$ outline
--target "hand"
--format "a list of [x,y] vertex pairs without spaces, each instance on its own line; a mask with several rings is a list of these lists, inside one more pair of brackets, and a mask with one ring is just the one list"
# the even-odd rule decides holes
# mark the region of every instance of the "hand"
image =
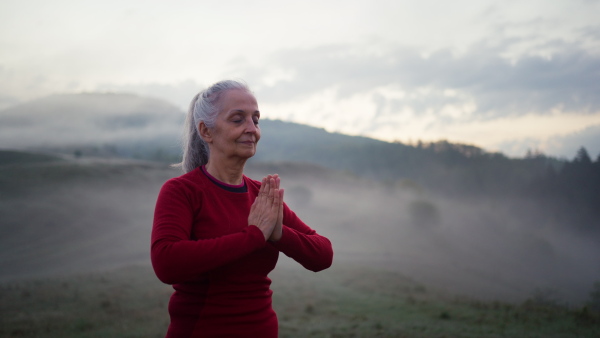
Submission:
[[282,209],[282,195],[279,191],[278,185],[279,185],[274,176],[269,175],[263,179],[259,193],[251,207],[248,219],[248,224],[257,226],[263,233],[265,240],[270,238],[276,226],[279,217],[280,209]]
[[278,216],[277,221],[272,233],[268,240],[274,242],[280,241],[282,235],[283,211],[283,201],[284,189],[280,188],[280,177],[276,174],[272,176],[274,176],[275,180],[275,187],[279,190],[280,198],[280,202]]

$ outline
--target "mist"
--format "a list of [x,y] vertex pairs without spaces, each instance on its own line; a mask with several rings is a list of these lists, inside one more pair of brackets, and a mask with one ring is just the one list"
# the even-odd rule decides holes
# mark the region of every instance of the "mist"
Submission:
[[106,144],[141,143],[153,142],[156,147],[161,143],[169,145],[176,145],[181,131],[184,115],[180,109],[164,101],[130,94],[116,93],[84,93],[82,94],[56,95],[33,101],[0,111],[0,143],[3,148],[26,149],[40,149],[72,147],[101,146]]
[[[450,196],[407,179],[381,181],[373,174],[366,178],[346,170],[336,170],[305,162],[282,162],[267,156],[257,156],[247,164],[246,175],[257,180],[270,173],[280,173],[285,191],[285,201],[308,225],[331,240],[334,247],[334,263],[373,267],[402,274],[432,288],[448,293],[488,300],[521,301],[540,291],[565,304],[580,304],[586,301],[593,283],[600,280],[600,248],[598,231],[582,231],[551,217],[541,203],[527,196],[498,195],[456,191]],[[134,264],[149,265],[150,235],[155,201],[162,183],[182,172],[169,166],[178,158],[167,158],[163,163],[131,159],[144,151],[156,155],[157,149],[176,149],[183,119],[182,111],[161,101],[122,94],[85,94],[70,96],[56,96],[0,112],[0,139],[3,148],[15,148],[22,152],[0,150],[0,282],[14,280],[103,270]],[[113,152],[93,153],[89,148],[114,146]],[[279,265],[302,268],[282,255]]]
[[[490,300],[522,301],[537,291],[543,291],[560,301],[571,303],[580,303],[586,300],[593,282],[600,279],[598,238],[567,231],[560,224],[537,224],[532,222],[541,211],[534,201],[482,200],[449,198],[424,191],[417,186],[386,186],[380,183],[337,172],[320,173],[305,169],[302,174],[282,176],[287,203],[310,225],[320,233],[332,239],[336,261],[346,261],[358,264],[375,265],[383,269],[402,273],[429,286],[455,294]],[[256,177],[271,171],[284,168],[266,166]],[[295,195],[294,189],[302,191],[299,196]]]

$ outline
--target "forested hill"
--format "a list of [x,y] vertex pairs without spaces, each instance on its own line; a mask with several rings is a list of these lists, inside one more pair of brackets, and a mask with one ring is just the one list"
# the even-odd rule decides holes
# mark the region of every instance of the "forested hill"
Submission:
[[[261,123],[262,136],[256,156],[251,161],[280,161],[307,162],[377,180],[389,186],[404,185],[449,196],[468,198],[490,197],[499,198],[525,197],[541,201],[551,210],[569,209],[571,214],[577,214],[578,223],[600,219],[600,156],[596,154],[589,155],[583,146],[571,161],[536,154],[522,158],[509,158],[503,154],[488,152],[475,146],[455,144],[444,141],[411,145],[384,142],[368,138],[329,133],[322,129],[286,122],[263,119]],[[118,156],[177,163],[180,159],[179,140],[184,114],[174,106],[162,101],[126,94],[106,94],[89,93],[52,96],[0,111],[0,143],[4,148],[46,150],[80,156]]]
[[262,161],[306,161],[332,168],[349,171],[358,175],[393,184],[408,180],[437,191],[450,193],[459,189],[461,193],[502,193],[509,189],[512,182],[518,181],[520,185],[544,174],[549,170],[559,171],[567,161],[539,155],[531,156],[521,159],[511,159],[500,153],[491,153],[475,146],[451,143],[444,141],[412,145],[385,142],[363,137],[357,137],[327,132],[321,129],[279,121],[267,121],[260,122],[263,134],[255,160]]
[[492,153],[475,146],[451,143],[444,141],[412,145],[385,142],[363,137],[357,137],[327,132],[321,129],[286,122],[265,120],[261,122],[263,135],[259,145],[259,151],[253,160],[258,161],[282,161],[309,162],[378,180],[390,184],[405,184],[409,180],[425,188],[450,194],[510,194],[529,190],[541,182],[546,185],[553,181],[576,177],[583,183],[593,185],[600,170],[600,155],[593,161],[583,146],[572,160],[558,159],[540,154],[532,154],[522,158],[510,158],[500,153]]

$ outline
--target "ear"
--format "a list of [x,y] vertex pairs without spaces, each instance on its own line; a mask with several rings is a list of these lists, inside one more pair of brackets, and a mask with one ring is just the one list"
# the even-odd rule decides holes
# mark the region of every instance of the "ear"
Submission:
[[211,131],[205,124],[202,120],[198,125],[198,129],[202,138],[206,143],[210,143],[212,142],[212,138]]

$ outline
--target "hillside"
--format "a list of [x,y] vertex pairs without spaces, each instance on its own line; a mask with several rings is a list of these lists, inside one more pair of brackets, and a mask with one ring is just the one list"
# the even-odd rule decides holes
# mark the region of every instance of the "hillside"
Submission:
[[[509,209],[541,227],[574,229],[587,236],[600,237],[600,167],[600,157],[596,158],[581,148],[572,161],[557,159],[534,153],[525,158],[510,158],[498,153],[490,153],[476,146],[457,144],[441,141],[435,143],[408,145],[326,132],[322,129],[286,122],[263,119],[260,124],[262,135],[257,154],[250,163],[286,161],[311,164],[340,171],[376,181],[389,187],[404,186],[453,199],[494,204],[510,205]],[[126,94],[87,93],[67,95],[56,95],[0,111],[0,144],[5,148],[55,152],[67,157],[84,159],[90,157],[141,159],[165,163],[176,163],[180,158],[179,141],[184,115],[179,109],[163,101]],[[532,204],[524,210],[522,204]]]
[[[467,192],[499,193],[515,185],[515,179],[521,184],[530,182],[532,177],[546,171],[548,166],[559,167],[565,162],[543,156],[530,159],[510,159],[501,154],[488,152],[475,146],[448,143],[443,141],[430,144],[407,145],[400,143],[389,143],[368,138],[343,135],[299,124],[265,119],[261,120],[262,138],[254,161],[281,161],[308,162],[335,169],[348,171],[364,177],[391,182],[407,179],[413,180],[424,186],[441,191],[452,192],[458,189]],[[163,101],[126,94],[104,93],[85,93],[52,96],[0,111],[0,143],[4,149],[34,149],[59,152],[79,156],[116,156],[176,163],[180,157],[179,139],[185,114],[177,108]]]
[[[357,176],[378,181],[388,186],[411,186],[450,198],[476,201],[485,200],[491,203],[514,200],[512,209],[519,210],[522,198],[535,205],[538,210],[552,210],[552,212],[537,212],[527,214],[531,221],[546,226],[571,228],[600,235],[600,208],[600,159],[581,148],[572,161],[557,159],[534,153],[525,158],[509,158],[499,153],[491,153],[472,145],[455,144],[443,141],[425,144],[408,145],[326,132],[322,129],[286,122],[263,119],[260,124],[262,132],[257,154],[251,163],[285,161],[312,164],[353,174]],[[86,93],[52,96],[0,111],[0,143],[4,149],[49,151],[77,158],[98,157],[140,159],[174,164],[180,160],[179,138],[184,118],[183,112],[164,101],[127,94]]]
[[[33,101],[0,111],[0,143],[4,149],[41,149],[81,155],[105,155],[165,161],[177,161],[180,155],[178,144],[185,112],[164,101],[127,94],[109,93],[84,93],[82,94],[56,95]],[[420,144],[413,146],[327,132],[321,129],[288,122],[269,120],[268,116],[261,120],[262,137],[256,161],[277,161],[312,162],[323,166],[350,171],[362,176],[380,179],[414,178],[429,167],[441,165],[445,167],[460,164],[466,159],[484,161],[511,162],[501,154],[490,154],[474,146],[440,142],[428,145]],[[427,174],[436,174],[427,170]]]

